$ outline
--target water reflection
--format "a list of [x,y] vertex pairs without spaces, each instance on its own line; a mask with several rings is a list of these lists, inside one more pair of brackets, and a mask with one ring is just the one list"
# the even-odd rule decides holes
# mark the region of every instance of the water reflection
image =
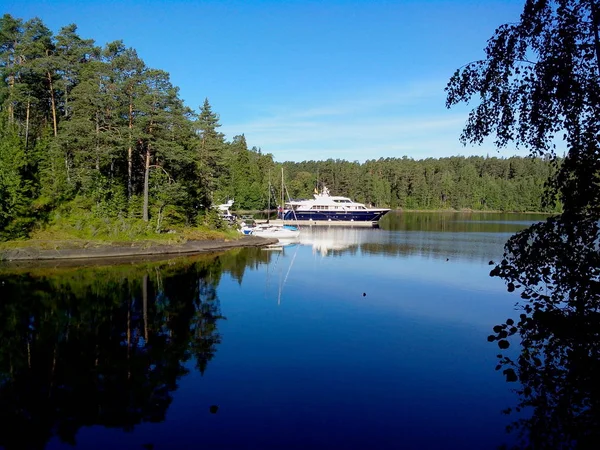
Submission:
[[546,219],[549,215],[543,214],[492,213],[478,212],[404,212],[392,211],[385,216],[380,223],[381,228],[388,230],[401,231],[440,232],[469,233],[513,233],[521,230],[532,223]]
[[526,214],[467,213],[409,213],[391,212],[379,230],[359,227],[352,228],[315,226],[304,228],[299,238],[302,245],[311,246],[314,254],[324,256],[339,256],[343,254],[382,255],[393,257],[401,257],[418,256],[444,260],[448,259],[475,260],[487,263],[491,255],[500,253],[505,242],[514,233],[539,220],[544,220],[548,215]]
[[[76,436],[81,446],[137,448],[146,443],[161,448],[195,446],[199,435],[208,448],[247,448],[250,442],[261,448],[290,448],[290,436],[295,436],[296,448],[393,448],[401,441],[406,448],[439,448],[451,441],[454,448],[485,448],[504,430],[496,405],[506,398],[503,381],[487,370],[494,360],[487,343],[479,338],[494,318],[506,316],[506,294],[487,277],[489,259],[500,253],[509,233],[329,228],[310,229],[301,243],[274,249],[242,249],[211,256],[107,266],[66,267],[64,263],[0,266],[0,393],[1,447],[63,447],[58,440],[72,443]],[[117,433],[118,429],[136,430],[132,433]]]
[[[509,319],[496,327],[488,339],[497,343],[503,353],[499,354],[497,370],[502,371],[508,382],[521,384],[515,390],[518,396],[518,404],[506,410],[517,414],[510,430],[520,436],[520,443],[514,448],[600,448],[600,255],[598,251],[599,227],[597,221],[588,219],[552,218],[527,229],[511,238],[507,244],[504,259],[492,271],[492,275],[501,277],[507,282],[508,290],[520,292],[521,297],[519,318]],[[520,338],[520,353],[516,356],[507,353],[511,335]]]
[[373,233],[368,230],[358,228],[336,227],[324,227],[319,226],[304,229],[301,233],[299,239],[300,244],[312,247],[313,254],[317,254],[323,256],[339,254],[343,251],[355,252],[362,242],[371,237]]
[[[192,360],[199,373],[204,373],[221,340],[217,325],[223,319],[216,290],[224,265],[221,257],[202,257],[190,261],[149,263],[141,265],[103,266],[87,268],[57,268],[20,269],[0,272],[0,422],[2,426],[0,445],[6,448],[42,448],[55,435],[65,442],[74,443],[76,434],[82,426],[98,424],[130,430],[142,422],[163,421],[179,378],[188,373],[183,363]],[[229,255],[230,264],[241,253]]]

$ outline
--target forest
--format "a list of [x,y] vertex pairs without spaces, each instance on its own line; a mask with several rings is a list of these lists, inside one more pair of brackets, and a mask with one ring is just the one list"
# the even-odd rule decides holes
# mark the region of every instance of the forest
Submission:
[[236,210],[259,210],[266,207],[269,199],[281,198],[276,189],[281,185],[282,167],[288,195],[293,198],[310,197],[316,187],[327,185],[333,194],[349,196],[364,203],[403,209],[462,209],[512,211],[558,211],[561,205],[552,199],[544,199],[545,185],[557,169],[558,159],[526,157],[453,157],[419,160],[406,157],[367,160],[363,163],[329,159],[324,161],[276,162],[273,155],[255,147],[249,149],[243,132],[229,140],[219,130],[220,118],[207,98],[197,111],[185,105],[166,71],[148,67],[135,50],[118,40],[99,47],[94,40],[80,37],[73,23],[54,33],[38,18],[24,20],[5,13],[0,23],[0,241],[26,237],[42,229],[62,229],[101,238],[102,230],[127,231],[128,235],[161,233],[187,227],[223,227],[212,205],[234,198]]

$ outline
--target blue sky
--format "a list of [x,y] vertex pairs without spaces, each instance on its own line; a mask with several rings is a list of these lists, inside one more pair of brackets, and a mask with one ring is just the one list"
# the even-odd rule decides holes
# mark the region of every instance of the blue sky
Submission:
[[486,42],[499,24],[518,20],[524,0],[320,1],[201,0],[140,1],[0,0],[1,11],[26,20],[38,16],[54,32],[74,22],[81,37],[94,39],[98,45],[120,39],[135,49],[148,66],[168,71],[187,106],[197,110],[206,97],[220,117],[223,131],[228,139],[244,133],[249,146],[259,147],[278,161],[322,160],[330,158],[361,162],[382,157],[424,158],[474,154],[506,157],[525,153],[509,148],[497,151],[490,140],[481,146],[463,146],[458,140],[468,112],[467,106],[446,110],[443,88],[455,69],[482,56]]

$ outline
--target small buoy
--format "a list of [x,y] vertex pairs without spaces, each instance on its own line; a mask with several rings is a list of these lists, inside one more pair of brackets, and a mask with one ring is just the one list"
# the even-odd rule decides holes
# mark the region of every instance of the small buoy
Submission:
[[449,261],[449,258],[446,258],[446,261]]
[[362,295],[364,298],[366,295],[366,294],[364,291]]
[[211,405],[210,408],[210,413],[212,414],[216,414],[218,410],[219,407],[216,405]]

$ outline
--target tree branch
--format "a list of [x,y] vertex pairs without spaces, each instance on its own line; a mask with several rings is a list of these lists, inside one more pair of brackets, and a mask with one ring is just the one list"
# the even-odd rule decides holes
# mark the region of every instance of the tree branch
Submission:
[[169,180],[170,183],[174,182],[174,180],[170,175],[162,166],[158,165],[150,165],[149,168],[158,168],[162,170],[167,176]]
[[590,0],[591,8],[592,21],[594,33],[594,41],[596,56],[596,61],[599,74],[600,76],[600,45],[599,24],[599,20],[597,8],[595,0]]

